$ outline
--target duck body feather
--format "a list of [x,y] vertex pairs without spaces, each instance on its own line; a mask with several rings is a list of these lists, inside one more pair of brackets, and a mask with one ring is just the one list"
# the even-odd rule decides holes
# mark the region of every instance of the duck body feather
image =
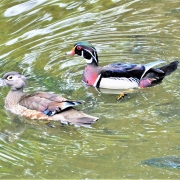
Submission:
[[[18,79],[23,80],[21,79],[25,79],[23,75],[21,75],[16,72],[17,73],[10,73],[10,76],[4,76],[4,78],[0,80],[0,85],[9,85],[11,88],[5,99],[5,107],[9,110],[18,115],[23,116],[30,119],[49,120],[60,121],[63,123],[68,124],[68,123],[80,126],[88,126],[97,121],[98,119],[97,117],[91,116],[86,114],[81,111],[74,109],[74,106],[82,104],[83,101],[71,100],[69,100],[56,94],[48,92],[36,92],[29,94],[24,93],[23,90],[24,86],[24,81],[18,81]],[[8,79],[11,75],[14,79],[14,83],[13,84],[13,79]],[[23,84],[21,88],[20,84]]]
[[127,77],[125,78],[135,77],[139,79],[140,79],[145,70],[145,67],[144,66],[139,64],[137,65],[138,64],[118,63],[113,63],[115,64],[110,64],[106,66],[103,67],[102,76],[102,77],[106,78],[107,77]]
[[[132,66],[128,64],[121,64],[123,66],[119,68],[120,64],[117,65],[112,64],[107,66],[101,67],[95,67],[92,65],[87,65],[84,71],[83,77],[83,81],[86,85],[93,86],[98,88],[117,89],[127,89],[138,88],[139,84],[139,80],[136,78],[132,78],[132,77],[128,71],[129,70],[138,66]],[[142,67],[141,65],[140,68],[144,69],[143,65]],[[109,67],[113,67],[114,68],[109,68]],[[139,76],[141,75],[139,72]],[[127,69],[123,68],[126,67]],[[123,75],[126,74],[127,76]]]
[[176,61],[167,65],[163,66],[159,68],[153,68],[153,66],[155,66],[164,62],[165,61],[159,60],[144,65],[138,64],[119,63],[111,64],[108,65],[103,67],[97,66],[93,64],[87,64],[83,74],[83,81],[86,85],[93,86],[97,88],[118,89],[127,89],[142,88],[146,87],[153,86],[153,83],[158,83],[167,75],[168,75],[177,68],[178,62]]
[[102,67],[98,66],[98,57],[97,52],[94,46],[91,44],[87,42],[77,42],[71,51],[66,53],[68,55],[74,55],[76,54],[83,57],[86,60],[87,64],[83,74],[83,82],[87,85],[92,86],[97,88],[118,89],[122,89],[143,88],[153,86],[161,82],[165,76],[169,75],[177,69],[178,65],[178,61],[174,61],[164,66],[156,68],[154,68],[155,66],[165,62],[164,60],[159,60],[145,64],[141,65],[141,64],[119,63],[115,63]]

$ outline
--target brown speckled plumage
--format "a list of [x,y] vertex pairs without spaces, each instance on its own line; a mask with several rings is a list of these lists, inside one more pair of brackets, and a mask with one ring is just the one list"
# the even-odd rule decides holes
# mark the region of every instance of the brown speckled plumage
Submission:
[[72,106],[78,105],[82,103],[81,101],[69,100],[52,93],[46,92],[36,92],[31,94],[27,94],[23,92],[23,88],[25,87],[26,83],[26,79],[24,76],[17,72],[7,72],[0,81],[0,86],[4,86],[7,85],[11,88],[7,96],[6,95],[5,104],[6,108],[10,110],[14,113],[18,115],[20,115],[30,119],[51,120],[56,121],[60,121],[64,123],[68,123],[76,125],[83,126],[89,125],[95,122],[98,118],[86,114],[81,111],[75,110]]

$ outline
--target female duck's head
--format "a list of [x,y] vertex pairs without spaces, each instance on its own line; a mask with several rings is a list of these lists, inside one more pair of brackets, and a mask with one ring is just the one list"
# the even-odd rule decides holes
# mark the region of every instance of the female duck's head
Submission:
[[15,91],[18,90],[22,89],[23,91],[23,89],[26,85],[26,79],[23,75],[18,72],[12,71],[13,72],[9,72],[5,74],[4,75],[2,79],[0,79],[0,86],[10,86],[11,90]]
[[97,52],[94,46],[91,44],[87,42],[77,42],[74,46],[72,50],[71,51],[66,53],[68,55],[74,55],[76,54],[85,58],[87,63],[87,64],[91,64],[98,65],[98,59]]

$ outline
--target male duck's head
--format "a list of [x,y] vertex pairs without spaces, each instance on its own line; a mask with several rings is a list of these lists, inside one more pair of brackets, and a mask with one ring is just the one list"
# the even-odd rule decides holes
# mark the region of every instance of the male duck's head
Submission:
[[91,44],[87,42],[77,42],[74,46],[72,50],[71,51],[66,53],[68,55],[74,55],[76,54],[85,58],[87,63],[87,64],[91,64],[98,65],[98,59],[97,52],[94,46]]
[[15,90],[14,91],[22,89],[26,86],[26,79],[23,75],[18,72],[17,72],[11,71],[13,72],[9,72],[5,74],[4,75],[2,78],[1,80],[0,78],[0,86],[10,86],[11,90]]

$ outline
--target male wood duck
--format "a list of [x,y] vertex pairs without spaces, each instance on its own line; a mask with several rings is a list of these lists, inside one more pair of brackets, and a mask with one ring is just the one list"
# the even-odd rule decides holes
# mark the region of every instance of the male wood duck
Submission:
[[18,72],[9,72],[4,75],[2,79],[0,79],[0,86],[10,86],[10,90],[8,94],[5,99],[5,107],[11,111],[15,114],[23,116],[27,118],[32,119],[46,120],[47,122],[52,120],[55,121],[60,121],[63,123],[68,124],[68,123],[80,126],[88,126],[95,122],[98,118],[86,114],[80,111],[74,109],[73,107],[82,103],[81,101],[71,100],[64,98],[52,93],[48,92],[37,92],[30,94],[26,94],[23,90],[26,85],[26,80],[25,76],[24,76]]
[[98,57],[97,52],[94,46],[91,44],[87,42],[77,42],[71,51],[66,53],[68,55],[74,55],[76,54],[85,58],[87,63],[86,67],[83,74],[83,82],[88,85],[91,86],[98,88],[117,89],[126,89],[143,88],[153,86],[160,83],[163,79],[165,76],[169,75],[174,71],[176,70],[178,65],[178,61],[174,61],[169,64],[166,65],[158,68],[152,68],[155,66],[164,62],[163,60],[160,60],[146,64],[142,65],[140,64],[118,63],[110,64],[106,66],[102,67],[98,66]]

